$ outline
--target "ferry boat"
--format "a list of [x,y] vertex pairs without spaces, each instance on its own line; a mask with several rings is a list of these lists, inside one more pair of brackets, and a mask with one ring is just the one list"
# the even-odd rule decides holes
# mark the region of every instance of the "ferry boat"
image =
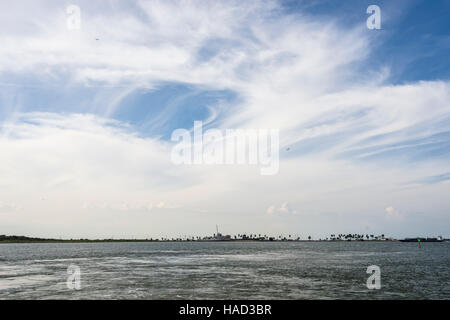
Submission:
[[216,224],[216,234],[215,234],[211,237],[205,237],[200,241],[228,241],[232,240],[230,235],[223,235],[219,232],[218,227]]
[[411,238],[406,238],[402,240],[400,240],[398,241],[405,242],[444,242],[444,239],[441,237],[443,236],[440,236],[436,238],[427,238],[423,237]]

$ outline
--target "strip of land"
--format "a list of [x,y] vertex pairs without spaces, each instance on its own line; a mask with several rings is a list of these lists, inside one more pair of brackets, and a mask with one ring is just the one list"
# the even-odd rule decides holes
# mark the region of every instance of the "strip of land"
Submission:
[[303,239],[297,238],[293,239],[279,236],[280,237],[252,237],[244,235],[239,237],[219,237],[215,235],[211,237],[173,238],[167,238],[155,239],[151,238],[147,239],[63,239],[41,238],[11,235],[13,236],[0,235],[0,244],[3,243],[90,243],[113,242],[215,242],[219,241],[224,242],[249,241],[265,241],[269,242],[274,241],[315,242],[319,242],[327,241],[331,242],[336,241],[368,241],[372,242],[385,241],[404,241],[411,242],[416,241],[431,242],[450,241],[450,239],[432,238],[423,237],[421,238],[408,238],[400,240],[391,238],[386,238],[384,236],[368,236],[364,237],[360,235],[347,235],[322,239],[313,239],[310,237]]

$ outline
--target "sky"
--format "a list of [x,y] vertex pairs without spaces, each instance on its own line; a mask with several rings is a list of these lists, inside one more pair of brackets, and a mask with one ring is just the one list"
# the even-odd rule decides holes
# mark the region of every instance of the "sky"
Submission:
[[[384,234],[392,237],[450,235],[450,28],[450,0],[345,1],[317,0],[277,1],[207,1],[42,0],[0,2],[0,234],[63,238],[144,238],[212,235],[217,224],[224,234],[255,233],[319,238],[338,233]],[[278,174],[262,176],[257,165],[175,165],[171,160],[172,132],[179,128],[192,129],[195,121],[203,121],[206,127],[222,130],[245,128],[279,129],[280,161]],[[381,29],[367,29],[367,6],[378,5],[381,13]],[[66,9],[72,4],[80,9],[80,29],[67,27],[74,15]]]

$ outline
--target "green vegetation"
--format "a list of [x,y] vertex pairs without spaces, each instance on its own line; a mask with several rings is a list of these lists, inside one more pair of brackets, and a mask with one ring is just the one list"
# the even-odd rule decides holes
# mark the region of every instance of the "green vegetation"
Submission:
[[81,243],[116,242],[179,242],[202,241],[282,241],[370,241],[389,240],[384,237],[384,234],[379,236],[354,234],[333,234],[329,237],[322,239],[313,240],[311,236],[305,237],[303,240],[299,237],[286,236],[280,235],[276,237],[270,237],[266,235],[256,234],[252,234],[248,235],[244,234],[240,234],[233,236],[221,236],[219,239],[214,233],[214,237],[202,237],[198,236],[194,237],[174,238],[148,239],[79,239],[62,239],[40,238],[21,236],[14,236],[0,235],[0,243],[71,243]]
[[159,241],[158,239],[154,240],[155,239],[94,239],[96,240],[88,239],[57,239],[41,238],[37,238],[22,236],[12,236],[0,235],[0,243],[29,243],[33,242],[40,243],[61,243],[65,242],[69,243],[90,242],[142,242],[155,241]]

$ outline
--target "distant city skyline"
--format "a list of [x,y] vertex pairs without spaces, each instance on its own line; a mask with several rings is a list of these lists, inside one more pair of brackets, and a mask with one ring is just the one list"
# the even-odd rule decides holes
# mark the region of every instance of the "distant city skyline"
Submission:
[[[0,234],[53,238],[155,238],[213,234],[217,224],[223,234],[291,234],[321,238],[338,233],[383,234],[397,238],[420,236],[450,237],[450,28],[449,1],[334,1],[324,0],[284,1],[118,1],[37,1],[0,4]],[[250,164],[174,164],[170,157],[176,144],[170,137],[176,129],[193,130],[194,122],[201,121],[206,129],[276,129],[279,134],[279,163],[274,175],[260,175],[260,167]],[[368,6],[377,5],[381,13],[380,28],[368,29]]]

